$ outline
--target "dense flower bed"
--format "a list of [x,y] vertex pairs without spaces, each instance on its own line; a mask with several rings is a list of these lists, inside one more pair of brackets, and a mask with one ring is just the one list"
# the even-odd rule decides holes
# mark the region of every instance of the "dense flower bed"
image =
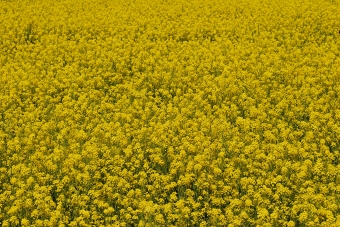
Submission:
[[0,226],[7,226],[268,226],[340,226],[340,99],[340,9],[339,0],[251,0],[65,0],[7,0],[0,3]]

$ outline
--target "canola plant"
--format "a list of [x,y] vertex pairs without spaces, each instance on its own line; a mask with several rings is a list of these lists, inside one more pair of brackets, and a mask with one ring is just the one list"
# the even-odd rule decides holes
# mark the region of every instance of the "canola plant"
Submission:
[[2,0],[0,6],[0,224],[4,227],[17,226],[83,226],[146,226],[213,226],[310,227],[314,226],[335,227],[340,226],[340,55],[340,11],[339,0],[237,0],[59,0]]

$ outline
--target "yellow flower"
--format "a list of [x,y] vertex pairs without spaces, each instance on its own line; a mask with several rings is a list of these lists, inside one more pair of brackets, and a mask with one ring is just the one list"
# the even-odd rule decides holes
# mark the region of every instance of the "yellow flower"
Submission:
[[308,214],[305,210],[304,212],[302,212],[299,216],[298,220],[302,223],[305,223],[308,219]]
[[[332,29],[340,17],[332,12],[336,4],[312,1],[302,4],[298,1],[266,4],[260,1],[235,1],[209,0],[202,4],[198,1],[135,1],[127,5],[123,2],[79,0],[56,2],[15,1],[0,1],[1,16],[0,43],[0,116],[0,183],[4,189],[0,197],[2,226],[33,225],[41,226],[64,225],[124,226],[139,222],[141,226],[165,225],[165,219],[174,226],[188,225],[206,225],[243,226],[254,205],[258,207],[258,214],[253,222],[265,227],[277,219],[278,225],[298,225],[283,214],[291,213],[305,226],[336,226],[336,206],[333,196],[340,191],[337,185],[337,135],[340,131],[338,124],[340,113],[337,107],[339,52],[337,40]],[[209,223],[204,221],[204,212],[215,216]],[[284,206],[294,198],[294,207]],[[228,208],[220,212],[218,208],[229,203]],[[315,23],[322,15],[323,23]],[[72,214],[80,214],[72,220]]]
[[164,216],[161,214],[156,214],[155,216],[155,220],[157,224],[164,225],[165,223]]
[[245,202],[245,206],[249,207],[253,205],[252,201],[249,199],[248,198]]
[[257,214],[259,219],[262,220],[266,219],[269,215],[269,213],[267,209],[263,208],[259,208],[258,210],[258,214]]
[[294,221],[290,221],[287,223],[287,227],[295,227],[295,222]]
[[22,220],[21,218],[21,225],[24,226],[29,226],[30,225],[30,221],[27,219],[23,218]]

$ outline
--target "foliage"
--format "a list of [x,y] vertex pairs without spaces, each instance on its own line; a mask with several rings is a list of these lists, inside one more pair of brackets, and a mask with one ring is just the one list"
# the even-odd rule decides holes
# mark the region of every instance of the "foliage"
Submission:
[[0,2],[0,226],[7,226],[309,226],[340,226],[340,167],[339,162],[340,110],[339,1],[313,0],[264,1],[180,0],[129,0],[123,1],[95,0],[13,0]]

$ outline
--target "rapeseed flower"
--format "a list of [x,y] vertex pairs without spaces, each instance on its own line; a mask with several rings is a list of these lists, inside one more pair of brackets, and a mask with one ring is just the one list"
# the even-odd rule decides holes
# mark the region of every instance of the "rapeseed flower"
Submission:
[[0,179],[0,225],[5,226],[21,225],[26,226],[179,226],[249,226],[253,225],[270,226],[338,226],[340,216],[337,208],[339,187],[339,152],[338,139],[340,131],[339,93],[339,17],[337,0],[269,2],[244,0],[238,2],[215,0],[136,1],[124,2],[66,0],[62,2],[24,1],[1,1],[0,6],[0,46],[3,51],[0,57]]

